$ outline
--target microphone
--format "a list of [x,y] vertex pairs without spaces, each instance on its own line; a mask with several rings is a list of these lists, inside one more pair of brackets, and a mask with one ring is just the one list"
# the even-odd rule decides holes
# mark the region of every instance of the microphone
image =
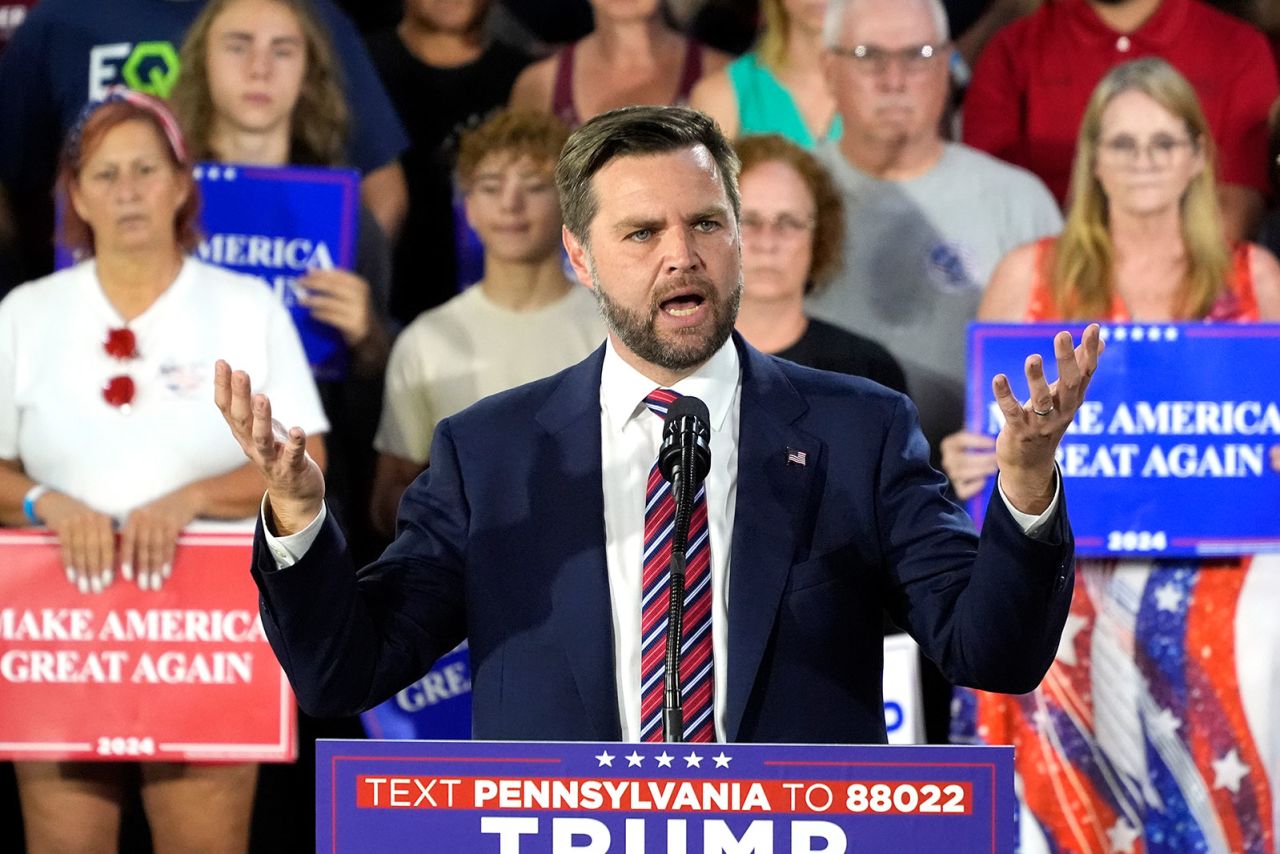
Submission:
[[670,484],[676,507],[671,544],[669,599],[665,661],[663,724],[665,742],[683,742],[683,715],[679,669],[683,628],[685,569],[688,533],[695,497],[710,468],[710,417],[707,405],[696,397],[683,396],[672,402],[667,411],[658,463],[661,474]]

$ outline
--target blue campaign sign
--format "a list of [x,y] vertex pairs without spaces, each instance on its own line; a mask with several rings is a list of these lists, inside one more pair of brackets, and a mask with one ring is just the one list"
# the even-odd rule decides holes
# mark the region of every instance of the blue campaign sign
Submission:
[[[1273,447],[1280,445],[1280,324],[1109,324],[1102,327],[1106,348],[1084,403],[1057,451],[1079,555],[1223,556],[1280,550],[1280,479],[1268,460]],[[1043,354],[1049,381],[1056,379],[1051,337],[1065,327],[1078,338],[1084,326],[976,324],[970,326],[967,430],[995,435],[1003,421],[990,387],[996,373],[1005,373],[1022,399],[1027,395],[1024,364],[1028,354]],[[973,501],[971,512],[979,520],[990,496],[991,485]]]
[[468,645],[464,643],[437,661],[425,676],[383,703],[361,714],[362,726],[372,739],[469,739],[471,735],[471,689]]
[[1014,849],[1015,813],[1011,747],[928,747],[812,745],[319,741],[317,745],[317,852],[425,850],[504,854],[665,852],[675,854],[858,852],[862,854],[900,854],[905,851],[1006,852]]
[[201,190],[203,239],[196,254],[207,262],[261,278],[280,298],[295,322],[314,375],[321,380],[339,380],[347,373],[347,347],[338,329],[312,318],[308,309],[297,300],[302,288],[297,281],[313,268],[353,268],[355,261],[358,214],[359,175],[355,170],[301,167],[273,168],[200,163],[194,171]]

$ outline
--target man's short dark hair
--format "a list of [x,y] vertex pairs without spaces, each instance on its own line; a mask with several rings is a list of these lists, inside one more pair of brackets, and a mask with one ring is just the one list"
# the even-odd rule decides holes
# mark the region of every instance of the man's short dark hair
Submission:
[[664,154],[701,145],[706,148],[714,160],[735,218],[741,212],[738,185],[739,162],[735,151],[711,118],[698,111],[681,107],[634,106],[610,111],[588,121],[572,134],[563,149],[554,172],[566,227],[585,245],[588,228],[598,211],[598,201],[592,187],[593,176],[611,161],[619,157]]

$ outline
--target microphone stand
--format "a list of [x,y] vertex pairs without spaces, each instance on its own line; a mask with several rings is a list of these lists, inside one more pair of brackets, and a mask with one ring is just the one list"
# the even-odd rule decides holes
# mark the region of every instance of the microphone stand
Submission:
[[668,620],[665,653],[664,705],[662,716],[664,742],[681,743],[684,739],[681,679],[679,671],[682,648],[687,541],[695,494],[696,479],[687,475],[694,470],[694,442],[683,442],[680,451],[680,464],[673,477],[671,486],[675,503],[675,512],[671,546]]

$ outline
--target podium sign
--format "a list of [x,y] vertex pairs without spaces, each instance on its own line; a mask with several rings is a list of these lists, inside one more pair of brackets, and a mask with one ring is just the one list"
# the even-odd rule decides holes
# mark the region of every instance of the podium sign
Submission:
[[[1269,463],[1270,449],[1280,443],[1280,386],[1275,375],[1280,359],[1280,324],[1104,324],[1101,331],[1107,347],[1084,402],[1056,452],[1079,556],[1183,557],[1236,555],[1280,550],[1280,479]],[[976,324],[970,325],[967,430],[995,435],[1004,421],[990,389],[993,376],[1005,372],[1022,401],[1027,393],[1023,360],[1033,352],[1043,355],[1049,380],[1057,379],[1051,337],[1062,328],[1071,329],[1078,342],[1083,325],[1036,324],[1030,325]],[[974,519],[981,519],[990,495],[990,485],[969,507]]]
[[391,741],[318,741],[317,746],[317,852],[429,850],[502,854],[621,853],[666,852],[670,854],[846,852],[897,854],[908,851],[1005,852],[1013,849],[1015,812],[1011,747],[802,746],[798,745]]
[[66,580],[56,537],[43,529],[0,531],[0,717],[0,759],[289,762],[296,758],[295,711],[291,690],[264,636],[257,608],[257,592],[250,575],[252,532],[187,532],[179,540],[171,576],[160,591],[146,591],[119,579],[102,594],[84,594]]

